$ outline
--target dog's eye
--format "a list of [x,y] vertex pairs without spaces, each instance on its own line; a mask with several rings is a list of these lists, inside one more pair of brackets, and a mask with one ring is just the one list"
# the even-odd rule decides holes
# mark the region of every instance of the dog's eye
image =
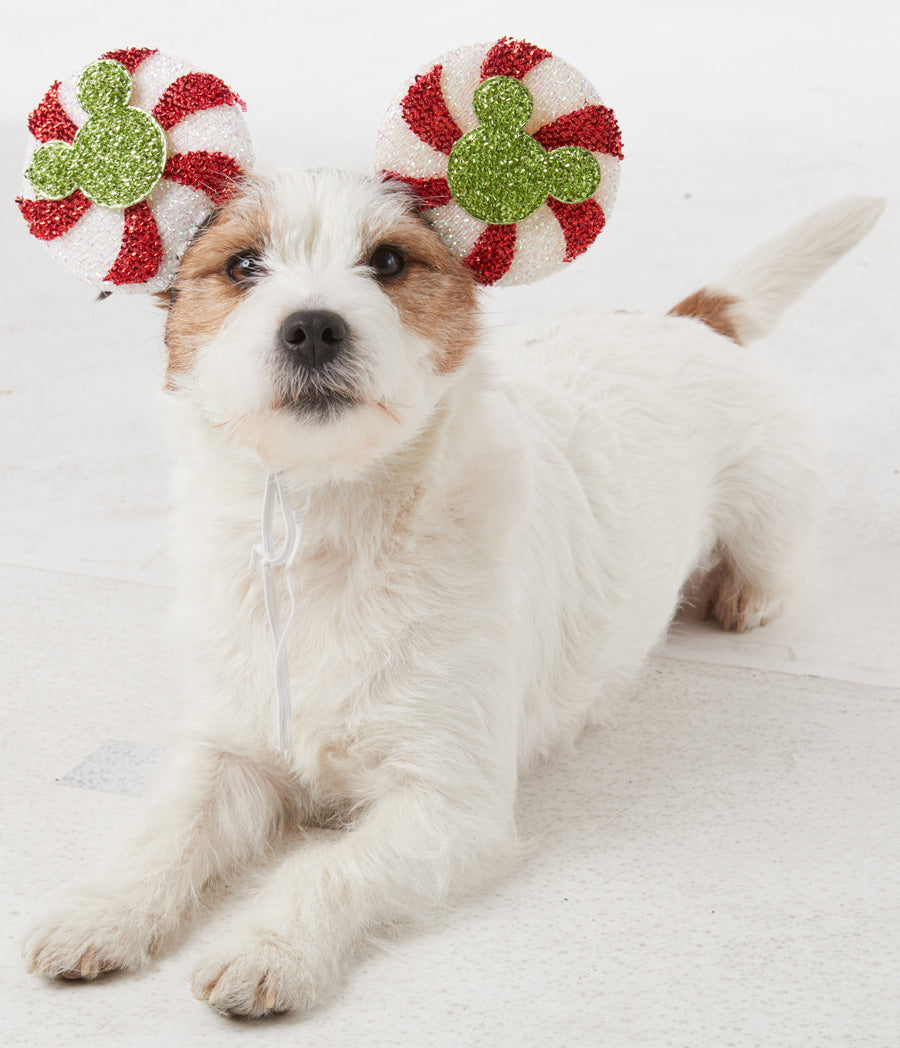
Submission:
[[258,253],[252,250],[246,250],[230,257],[225,266],[225,273],[232,282],[240,284],[259,278],[265,274],[265,269]]
[[404,270],[406,263],[405,257],[401,250],[395,247],[384,245],[377,248],[373,253],[368,264],[378,278],[388,278],[397,276]]

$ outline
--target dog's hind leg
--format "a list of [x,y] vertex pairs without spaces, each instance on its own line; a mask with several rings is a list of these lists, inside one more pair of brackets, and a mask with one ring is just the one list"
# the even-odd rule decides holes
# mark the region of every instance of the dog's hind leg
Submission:
[[[732,458],[716,479],[718,563],[707,580],[711,593],[707,610],[727,628],[741,630],[765,623],[780,607],[803,573],[809,535],[821,498],[821,469],[807,436],[791,413],[764,394],[759,401],[760,408],[771,415],[767,423],[758,416],[748,417],[740,400],[733,400],[719,424],[735,433]],[[860,197],[843,199],[822,209],[748,254],[722,276],[675,306],[671,314],[693,318],[742,345],[769,332],[793,301],[869,232],[884,208],[884,199]]]
[[142,820],[102,877],[68,892],[28,937],[24,950],[29,969],[50,978],[92,979],[107,971],[140,967],[182,927],[207,889],[230,870],[250,862],[261,853],[284,813],[284,790],[271,771],[246,758],[210,745],[197,744],[180,751],[173,759],[153,795]]
[[818,517],[824,489],[818,455],[798,425],[796,433],[761,433],[758,445],[740,457],[718,477],[717,548],[718,560],[707,578],[707,616],[719,620],[725,629],[741,631],[768,623],[802,582],[806,570],[813,528]]

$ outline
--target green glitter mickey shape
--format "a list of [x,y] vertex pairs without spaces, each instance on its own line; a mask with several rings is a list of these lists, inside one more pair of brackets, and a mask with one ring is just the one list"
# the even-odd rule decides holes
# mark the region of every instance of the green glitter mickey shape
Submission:
[[58,141],[50,142],[37,150],[25,175],[42,197],[61,200],[80,188],[92,202],[111,208],[126,208],[144,199],[159,181],[165,165],[167,148],[164,130],[150,114],[128,105],[132,91],[132,79],[125,67],[112,60],[100,60],[87,67],[77,80],[77,98],[90,117],[78,130],[71,145]]
[[489,224],[500,225],[517,223],[539,209],[549,196],[564,203],[580,203],[592,196],[600,185],[601,169],[595,157],[583,147],[565,146],[549,152],[533,137],[524,132],[524,126],[532,116],[534,105],[532,95],[525,85],[513,78],[499,76],[486,79],[473,94],[473,107],[481,125],[461,137],[454,145],[448,161],[447,180],[454,199],[470,215]]

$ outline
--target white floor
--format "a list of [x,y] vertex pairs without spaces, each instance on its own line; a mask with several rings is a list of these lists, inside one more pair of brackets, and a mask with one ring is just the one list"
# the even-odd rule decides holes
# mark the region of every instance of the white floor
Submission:
[[[103,303],[48,262],[10,206],[0,211],[4,304],[0,319],[0,691],[3,697],[2,964],[0,1042],[3,1046],[300,1044],[380,1046],[762,1046],[884,1048],[900,1043],[900,643],[900,345],[896,331],[899,210],[893,202],[874,233],[812,290],[768,341],[751,349],[793,390],[815,420],[830,467],[831,497],[817,565],[802,601],[785,617],[750,635],[728,635],[689,618],[678,621],[618,721],[590,734],[522,787],[520,819],[533,853],[511,877],[448,915],[441,924],[365,956],[332,999],[308,1015],[259,1024],[226,1021],[189,994],[191,965],[241,902],[241,891],[144,974],[61,986],[24,975],[18,941],[47,894],[103,858],[125,828],[180,703],[165,640],[172,579],[166,548],[168,453],[162,426],[160,316],[147,302],[115,298]],[[383,70],[367,49],[377,16],[359,6],[353,35],[341,34],[337,14],[314,13],[320,47],[306,72],[292,63],[290,41],[271,34],[274,5],[260,4],[244,70],[226,33],[207,39],[190,18],[163,34],[162,46],[224,71],[259,108],[257,139],[269,160],[364,165],[378,111],[409,70],[448,46],[505,32],[529,36],[585,67],[620,114],[628,156],[618,208],[596,251],[544,286],[492,295],[493,325],[572,307],[665,309],[753,243],[836,195],[893,190],[900,154],[895,132],[897,8],[891,4],[808,6],[798,2],[758,4],[755,17],[722,16],[721,7],[699,2],[689,13],[658,3],[603,14],[602,32],[587,40],[574,18],[554,19],[534,5],[462,3],[454,23],[409,4],[410,20],[385,43],[392,68]],[[16,192],[21,136],[9,99],[25,113],[49,82],[97,51],[82,8],[55,12],[61,29],[44,55],[24,44],[14,78],[7,61],[0,93],[0,185],[7,200]],[[378,98],[347,108],[353,84],[341,79],[297,117],[297,134],[276,116],[278,77],[309,94],[339,44],[346,68],[364,70]],[[159,40],[144,15],[102,47]]]

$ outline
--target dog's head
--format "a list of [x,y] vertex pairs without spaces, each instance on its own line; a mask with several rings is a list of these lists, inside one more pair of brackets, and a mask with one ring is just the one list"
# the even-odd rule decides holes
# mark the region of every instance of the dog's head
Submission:
[[233,440],[257,453],[269,469],[296,468],[320,478],[350,476],[410,440],[424,425],[470,355],[478,336],[477,288],[472,275],[415,212],[415,200],[398,184],[333,172],[283,173],[249,178],[194,238],[182,261],[171,296],[166,333],[169,388]]

